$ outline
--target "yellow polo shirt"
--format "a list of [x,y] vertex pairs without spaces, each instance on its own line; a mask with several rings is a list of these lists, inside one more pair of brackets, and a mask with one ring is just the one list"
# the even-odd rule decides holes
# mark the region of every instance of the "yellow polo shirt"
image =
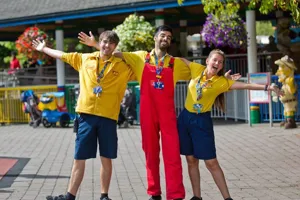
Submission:
[[105,71],[104,72],[104,77],[101,79],[100,84],[103,89],[102,93],[97,97],[93,92],[94,87],[98,86],[97,79],[97,66],[99,69],[99,74],[106,63],[99,58],[100,52],[95,52],[93,53],[82,54],[80,53],[65,53],[61,56],[63,61],[70,64],[73,68],[79,72],[80,88],[80,93],[77,104],[76,112],[90,114],[104,117],[109,118],[117,121],[120,109],[120,105],[129,80],[134,80],[133,72],[129,66],[124,62],[120,59],[113,56],[105,62],[109,62]]
[[188,91],[185,103],[185,108],[190,112],[197,113],[197,111],[193,109],[193,105],[196,104],[202,104],[203,108],[202,106],[201,112],[206,112],[211,110],[215,100],[218,95],[225,92],[229,90],[232,85],[235,81],[231,80],[228,79],[223,76],[220,76],[216,75],[209,79],[208,78],[208,83],[206,87],[203,88],[202,93],[202,97],[198,102],[197,99],[196,85],[198,82],[199,78],[200,78],[203,71],[204,71],[203,77],[202,78],[200,82],[201,85],[205,82],[207,81],[205,74],[205,71],[206,67],[202,65],[197,63],[191,62],[190,65],[191,72],[192,78],[190,82],[188,87]]
[[[126,63],[128,63],[132,68],[134,72],[139,83],[141,84],[141,81],[144,67],[145,63],[145,59],[148,52],[146,51],[137,51],[135,52],[123,52],[123,57]],[[191,76],[191,72],[188,66],[179,58],[175,58],[174,65],[173,75],[174,79],[174,88],[175,86],[177,81],[180,80],[190,80]],[[171,56],[167,53],[164,59],[164,66],[165,68],[169,67],[169,63]],[[154,51],[153,49],[150,53],[150,64],[155,66],[155,60]]]

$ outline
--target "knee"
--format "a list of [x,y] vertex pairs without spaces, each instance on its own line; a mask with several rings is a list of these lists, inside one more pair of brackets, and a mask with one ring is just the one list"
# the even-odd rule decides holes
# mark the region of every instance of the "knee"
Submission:
[[209,171],[215,171],[220,169],[219,163],[218,163],[217,159],[214,159],[210,160],[206,160],[205,163],[206,166]]
[[192,156],[188,156],[186,157],[187,163],[189,168],[198,168],[199,164],[199,160],[195,158]]
[[112,168],[112,160],[109,158],[101,157],[101,167],[105,170],[111,170]]
[[85,160],[74,160],[73,165],[73,169],[76,170],[84,170],[85,166]]

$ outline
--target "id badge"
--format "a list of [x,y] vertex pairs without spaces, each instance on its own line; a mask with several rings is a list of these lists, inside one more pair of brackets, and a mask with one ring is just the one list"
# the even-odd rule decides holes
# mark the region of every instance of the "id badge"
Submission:
[[96,86],[98,87],[93,88],[93,93],[97,95],[98,97],[102,92],[102,87],[100,86]]
[[201,113],[201,110],[203,106],[201,105],[203,104],[195,104],[194,103],[193,108],[197,113],[197,114]]
[[156,81],[158,82],[154,82],[154,88],[159,89],[163,89],[164,87],[164,83],[160,81]]

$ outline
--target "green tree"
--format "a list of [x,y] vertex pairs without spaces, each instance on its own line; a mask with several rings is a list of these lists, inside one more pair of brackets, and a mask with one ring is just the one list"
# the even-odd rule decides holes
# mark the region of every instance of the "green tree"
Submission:
[[118,45],[118,49],[121,51],[128,51],[147,50],[151,50],[153,47],[154,43],[153,36],[155,29],[155,27],[150,24],[150,23],[144,20],[146,19],[142,16],[137,16],[136,14],[132,14],[127,17],[122,24],[118,25],[115,29],[113,29],[118,35],[120,39],[120,41]]
[[[263,14],[267,14],[273,11],[280,10],[290,12],[294,20],[297,24],[300,24],[300,12],[299,1],[297,0],[221,0],[223,1],[217,0],[203,0],[201,1],[204,6],[204,12],[208,14],[208,13],[213,14],[218,17],[222,14],[229,16],[233,15],[231,14],[236,14],[240,8],[240,4],[244,3],[248,3],[248,7],[249,9],[253,9],[258,8],[261,13]],[[178,0],[178,3],[181,5],[184,1],[185,0]]]
[[256,23],[256,34],[259,35],[273,36],[275,31],[273,27],[271,22],[269,21],[259,21],[257,22]]

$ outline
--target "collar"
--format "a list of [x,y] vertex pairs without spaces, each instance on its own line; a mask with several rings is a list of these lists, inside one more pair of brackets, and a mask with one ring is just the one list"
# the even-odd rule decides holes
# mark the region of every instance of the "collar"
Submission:
[[204,72],[203,77],[203,81],[209,80],[208,81],[212,82],[219,78],[219,76],[217,75],[215,75],[209,79],[206,78],[207,69],[205,69]]
[[[154,56],[155,54],[155,49],[152,49],[151,53],[150,51],[150,56]],[[165,56],[167,57],[171,56],[166,52]]]

